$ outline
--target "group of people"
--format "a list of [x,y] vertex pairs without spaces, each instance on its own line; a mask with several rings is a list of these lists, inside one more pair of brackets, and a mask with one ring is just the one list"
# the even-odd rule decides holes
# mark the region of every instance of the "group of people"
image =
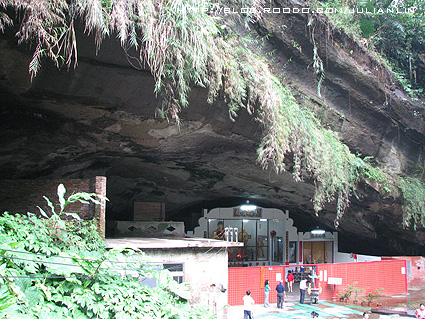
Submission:
[[[286,296],[286,292],[285,287],[283,284],[283,281],[280,281],[278,285],[276,286],[277,296],[277,308],[278,308],[282,309],[283,307],[284,300]],[[264,305],[266,308],[269,307],[269,297],[270,289],[269,282],[267,279],[265,282],[265,300]],[[295,279],[294,276],[291,271],[288,271],[287,279],[288,283],[288,292],[292,292],[293,290],[293,284]]]
[[[255,303],[251,296],[251,292],[247,291],[245,296],[243,297],[244,305],[244,319],[252,319],[252,307]],[[283,309],[283,304],[285,300],[286,294],[285,286],[283,285],[283,281],[280,281],[276,287],[277,297],[277,308]],[[269,302],[269,298],[270,290],[269,280],[265,280],[265,292],[264,307],[268,307],[270,306]],[[293,284],[295,280],[294,276],[291,271],[288,271],[287,279],[288,283],[288,292],[293,292]],[[303,293],[301,293],[302,297],[299,302],[304,303],[305,290],[307,286],[306,282],[304,282],[305,288]],[[313,311],[312,313],[312,317],[318,317],[317,313]],[[300,289],[302,288],[300,284]]]
[[[244,319],[252,319],[252,308],[255,303],[252,297],[251,296],[251,292],[247,291],[245,296],[243,297],[244,305]],[[281,280],[277,286],[276,285],[277,297],[277,308],[282,309],[283,309],[283,305],[286,294],[285,286],[284,286],[282,281]],[[269,299],[270,289],[269,280],[265,280],[265,296],[264,305],[266,308],[269,307]]]
[[[243,297],[244,305],[244,319],[253,319],[253,306],[255,303],[254,299],[251,296],[251,291],[247,291],[245,296]],[[278,308],[282,309],[285,292],[284,287],[281,280],[280,283],[276,286],[276,290],[278,294],[278,298],[277,305]],[[269,282],[267,279],[265,282],[265,301],[264,303],[265,307],[269,307],[269,297],[270,287]],[[421,319],[425,319],[425,307],[422,303],[419,308],[415,314],[416,318]],[[318,318],[319,314],[315,311],[311,311],[311,318]],[[363,319],[369,319],[369,313],[365,312],[363,314]],[[419,316],[417,315],[420,311]],[[283,286],[283,291],[281,290]],[[422,317],[421,315],[422,312]]]
[[[244,305],[244,319],[253,319],[253,315],[252,310],[255,303],[254,299],[251,296],[251,292],[247,291],[245,296],[243,297]],[[282,309],[284,296],[285,296],[285,290],[282,291],[284,292],[279,292],[281,289],[280,285],[281,286],[283,287],[282,282],[281,282],[277,285],[276,289],[278,293],[278,308]],[[270,286],[269,285],[268,280],[266,280],[265,285],[265,297],[265,306],[268,307],[269,305],[268,298],[270,290]],[[311,317],[314,318],[318,318],[319,316],[318,312],[312,311],[311,313]]]
[[[286,294],[285,286],[283,285],[283,281],[280,281],[278,285],[276,286],[277,296],[277,308],[278,308],[282,309]],[[265,280],[265,298],[264,305],[266,308],[269,307],[269,295],[270,291],[269,280]],[[293,292],[293,284],[295,280],[294,276],[291,271],[288,271],[287,279],[288,283],[288,292]],[[299,302],[303,303],[304,299],[304,298]],[[305,289],[304,291],[304,297],[305,295]]]
[[[255,303],[253,298],[251,296],[251,292],[247,291],[245,296],[243,297],[244,305],[244,319],[252,319],[253,317],[252,310]],[[276,289],[277,295],[277,308],[283,309],[283,304],[285,300],[286,294],[285,287],[282,280],[277,284]],[[300,303],[304,303],[305,293],[308,288],[309,282],[305,279],[300,280]],[[270,288],[269,280],[265,280],[264,289],[265,292],[264,307],[268,308],[270,306],[269,302]],[[288,285],[288,292],[293,292],[294,276],[291,271],[288,271],[287,279]],[[425,319],[425,307],[422,303],[420,308],[417,312],[422,310],[422,316],[418,316],[416,313],[416,318]],[[318,318],[319,314],[315,311],[311,311],[311,318]],[[369,314],[367,312],[363,313],[363,319],[369,319]]]
[[[243,297],[244,305],[244,319],[252,319],[252,309],[254,304],[255,304],[254,300],[251,296],[251,292],[247,291],[245,296]],[[286,294],[285,286],[283,285],[283,281],[280,281],[276,287],[277,297],[277,308],[282,309]],[[306,279],[302,279],[300,282],[300,303],[304,303],[305,293],[308,288],[308,283]],[[264,307],[270,307],[269,301],[270,287],[269,280],[265,280],[265,292]],[[425,319],[425,306],[422,302],[419,307],[415,312],[415,317],[418,319]],[[290,270],[287,277],[288,283],[288,292],[292,292],[293,290],[294,277]],[[311,312],[311,318],[316,318],[320,316],[316,311]],[[363,312],[363,319],[369,319],[370,316],[368,312]]]
[[[282,281],[281,280],[277,286],[276,285],[277,297],[277,307],[282,309],[285,296],[286,296],[285,288],[283,285]],[[269,280],[265,280],[265,298],[264,305],[266,308],[269,307],[269,297],[270,289]]]

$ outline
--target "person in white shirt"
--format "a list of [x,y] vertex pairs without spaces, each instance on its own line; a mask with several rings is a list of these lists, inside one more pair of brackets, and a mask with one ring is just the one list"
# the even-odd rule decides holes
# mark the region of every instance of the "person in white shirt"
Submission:
[[244,307],[244,319],[253,319],[252,314],[252,310],[253,306],[255,303],[254,299],[250,296],[252,292],[248,291],[247,291],[245,296],[243,297]]
[[302,304],[304,303],[306,288],[307,290],[307,281],[306,279],[302,279],[300,282],[300,287],[299,285],[300,291],[300,303]]

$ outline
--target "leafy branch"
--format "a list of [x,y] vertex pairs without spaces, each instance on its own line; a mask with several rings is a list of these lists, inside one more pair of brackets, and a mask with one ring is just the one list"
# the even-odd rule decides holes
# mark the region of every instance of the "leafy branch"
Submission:
[[[85,231],[75,232],[69,241],[56,240],[51,235],[52,218],[55,224],[60,215],[73,218],[74,215],[65,215],[67,204],[81,200],[87,203],[104,199],[88,193],[76,193],[66,199],[65,195],[66,191],[64,186],[58,185],[59,203],[55,205],[48,201],[52,214],[42,217],[29,213],[25,215],[4,213],[0,218],[0,317],[27,319],[59,318],[100,318],[104,319],[121,318],[172,318],[178,315],[183,318],[202,318],[210,316],[209,310],[195,304],[191,306],[188,301],[188,287],[175,283],[168,271],[151,271],[149,261],[142,252],[128,249],[120,249],[106,250],[103,242],[93,225],[82,222],[81,227]],[[152,288],[141,284],[140,279],[147,278],[157,278],[158,288]]]

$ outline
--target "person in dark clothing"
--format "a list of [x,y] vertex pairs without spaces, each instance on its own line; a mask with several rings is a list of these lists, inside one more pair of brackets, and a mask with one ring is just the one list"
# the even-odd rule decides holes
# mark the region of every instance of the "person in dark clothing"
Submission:
[[283,286],[282,281],[280,281],[280,283],[276,286],[277,296],[277,308],[283,309],[283,306],[284,299],[286,295],[284,284]]

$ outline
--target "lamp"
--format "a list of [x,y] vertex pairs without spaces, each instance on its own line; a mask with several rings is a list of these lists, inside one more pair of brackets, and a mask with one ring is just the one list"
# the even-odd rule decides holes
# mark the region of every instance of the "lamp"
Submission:
[[319,229],[319,227],[317,227],[317,228],[311,231],[311,234],[317,235],[321,235],[325,234],[325,230]]
[[243,211],[253,211],[257,209],[257,206],[255,205],[243,205],[239,207],[241,208],[240,209]]

